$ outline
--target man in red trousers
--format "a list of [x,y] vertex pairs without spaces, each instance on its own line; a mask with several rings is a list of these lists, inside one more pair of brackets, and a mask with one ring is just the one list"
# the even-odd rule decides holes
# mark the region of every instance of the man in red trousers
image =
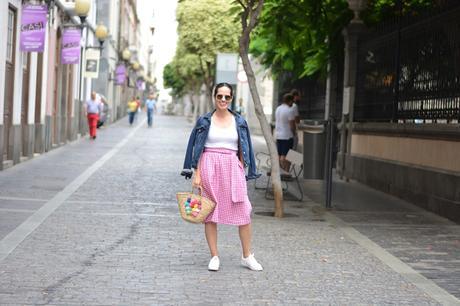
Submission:
[[85,110],[88,120],[90,139],[96,139],[97,121],[98,123],[99,117],[99,116],[102,111],[103,104],[97,99],[97,95],[96,92],[92,91],[91,94],[91,98],[85,102]]

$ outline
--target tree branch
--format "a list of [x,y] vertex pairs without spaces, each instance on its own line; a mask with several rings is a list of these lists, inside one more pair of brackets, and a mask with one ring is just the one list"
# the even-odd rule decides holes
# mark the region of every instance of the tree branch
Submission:
[[236,1],[242,6],[244,10],[246,10],[246,6],[244,5],[243,1],[239,0]]
[[[251,10],[251,13],[249,27],[251,30],[256,26],[258,19],[259,16],[262,10],[264,2],[264,0],[259,0],[257,6],[255,9],[256,10]],[[253,0],[251,0],[251,3],[253,3]]]
[[247,27],[247,19],[249,14],[250,8],[249,6],[245,7],[243,5],[244,9],[243,12],[241,16],[242,24],[242,34],[243,36],[245,32]]

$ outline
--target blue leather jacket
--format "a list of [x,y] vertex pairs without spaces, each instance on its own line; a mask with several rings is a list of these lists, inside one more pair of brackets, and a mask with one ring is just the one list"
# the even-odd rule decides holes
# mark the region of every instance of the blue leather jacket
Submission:
[[[192,168],[196,169],[201,155],[204,149],[204,147],[208,134],[211,121],[211,117],[215,110],[200,117],[197,121],[193,129],[189,139],[183,169],[181,173],[186,179],[191,177],[193,172]],[[233,114],[235,118],[239,142],[239,155],[244,162],[244,166],[248,168],[246,176],[246,180],[255,179],[261,176],[256,173],[256,168],[254,154],[248,126],[246,121],[242,116],[230,110],[229,111]]]

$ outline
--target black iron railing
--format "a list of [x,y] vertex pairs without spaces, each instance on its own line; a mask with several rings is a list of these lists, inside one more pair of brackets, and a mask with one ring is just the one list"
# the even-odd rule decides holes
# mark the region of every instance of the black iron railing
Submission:
[[415,21],[411,23],[410,16],[398,19],[399,27],[389,24],[390,31],[384,34],[381,27],[376,31],[371,32],[360,41],[358,51],[358,63],[356,97],[354,108],[354,117],[356,121],[428,122],[434,122],[459,123],[460,116],[460,2],[453,6],[451,1],[448,10],[438,10],[436,14],[430,16],[426,15],[414,17]]

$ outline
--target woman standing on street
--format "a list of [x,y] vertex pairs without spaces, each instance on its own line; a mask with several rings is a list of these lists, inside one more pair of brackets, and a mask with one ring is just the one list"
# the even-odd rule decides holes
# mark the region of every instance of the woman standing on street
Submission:
[[[242,249],[241,264],[252,270],[259,271],[263,269],[251,252],[251,212],[252,208],[247,193],[246,179],[254,179],[260,176],[256,172],[255,162],[250,135],[247,123],[239,114],[235,113],[228,108],[233,98],[233,90],[230,84],[220,83],[214,87],[213,94],[215,102],[215,110],[206,114],[198,119],[189,139],[184,165],[184,169],[181,174],[190,179],[193,173],[192,168],[196,169],[193,178],[193,187],[202,187],[203,196],[212,200],[217,204],[214,210],[205,221],[205,234],[211,255],[211,259],[207,270],[218,271],[220,264],[217,247],[217,224],[238,225]],[[248,167],[248,175],[246,176],[244,167]]]

